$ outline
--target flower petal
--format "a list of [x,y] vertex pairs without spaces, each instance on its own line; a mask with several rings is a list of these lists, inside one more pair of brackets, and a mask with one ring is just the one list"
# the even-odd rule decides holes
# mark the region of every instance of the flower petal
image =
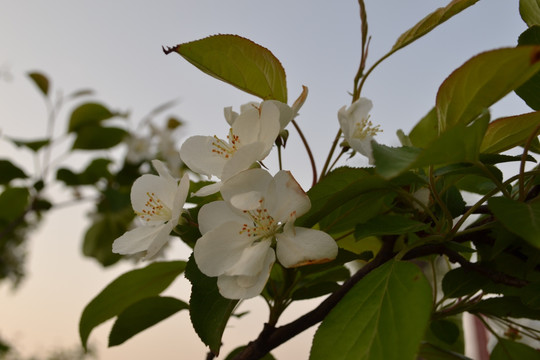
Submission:
[[231,276],[252,276],[261,272],[267,252],[274,252],[274,250],[270,248],[271,242],[270,240],[264,240],[251,245],[244,249],[241,257],[235,265],[228,270],[225,274]]
[[[130,196],[133,208],[136,213],[141,214],[148,209],[149,200],[152,198],[151,202],[158,206],[158,201],[167,208],[164,211],[172,209],[175,195],[177,190],[177,184],[175,179],[170,180],[159,176],[149,174],[145,174],[136,179],[132,187]],[[154,225],[159,224],[170,219],[170,215],[167,217],[165,211],[163,216],[150,216],[145,224]]]
[[260,272],[251,276],[231,276],[223,275],[218,277],[217,285],[222,296],[231,299],[245,299],[254,297],[260,294],[263,290],[269,277],[272,266],[275,261],[275,256],[274,252],[270,248],[267,252]]
[[304,214],[310,209],[311,205],[308,195],[305,193],[289,171],[279,171],[274,177],[273,181],[270,184],[265,199],[265,203],[271,216],[276,220],[280,222],[285,222]]
[[193,171],[206,176],[210,177],[213,175],[220,177],[223,171],[224,166],[228,161],[228,159],[211,150],[215,150],[214,144],[216,140],[213,136],[192,136],[183,143],[180,150],[180,156],[183,162]]
[[204,186],[194,193],[192,193],[192,196],[201,197],[203,197],[214,194],[220,190],[223,183],[220,181],[217,182],[209,185]]
[[242,224],[234,222],[227,222],[207,232],[200,238],[197,241],[194,248],[194,254],[195,260],[201,272],[208,276],[218,276],[224,274],[236,264],[240,259],[245,248],[249,247],[253,240],[248,236],[241,232]]
[[283,130],[290,122],[296,114],[298,112],[294,113],[293,109],[286,104],[276,100],[269,100],[262,102],[261,105],[264,109],[267,103],[270,103],[277,107],[279,111],[279,116],[280,130]]
[[148,260],[153,258],[163,247],[170,239],[170,234],[173,228],[176,226],[177,222],[173,222],[172,220],[167,223],[163,225],[161,230],[157,233],[153,240],[149,245],[145,256],[143,260]]
[[224,166],[221,174],[217,175],[220,179],[224,181],[244,170],[248,169],[255,163],[260,160],[264,159],[263,153],[266,145],[262,142],[257,141],[257,142],[252,143],[241,147],[232,155]]
[[283,266],[288,268],[311,264],[328,262],[334,259],[337,255],[338,251],[338,247],[334,239],[330,236],[322,231],[300,227],[288,228],[282,233],[276,235],[277,241],[277,257],[279,261]]
[[187,172],[182,178],[178,186],[173,200],[171,221],[175,222],[174,227],[177,224],[183,209],[189,190],[190,184],[190,180]]
[[125,254],[134,254],[139,252],[146,251],[155,238],[165,227],[165,224],[160,226],[146,226],[138,227],[125,233],[113,242],[112,250],[114,253]]
[[224,201],[215,201],[210,203],[209,203],[202,206],[198,214],[199,231],[204,235],[207,232],[216,228],[227,222],[233,222],[242,224],[249,220],[242,212],[232,207]]
[[241,210],[253,210],[260,206],[259,200],[261,200],[267,192],[268,187],[273,178],[265,169],[250,169],[241,172],[227,180],[221,188],[221,193],[224,200],[229,202],[235,207]]

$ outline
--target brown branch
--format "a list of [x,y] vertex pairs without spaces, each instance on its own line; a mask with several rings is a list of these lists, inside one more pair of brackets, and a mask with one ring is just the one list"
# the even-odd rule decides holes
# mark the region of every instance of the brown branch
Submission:
[[348,292],[352,287],[373,270],[385,263],[394,256],[393,249],[395,238],[388,238],[384,240],[382,248],[374,259],[359,270],[336,291],[322,302],[318,307],[290,323],[277,328],[266,324],[257,339],[249,343],[243,351],[234,357],[234,360],[255,360],[261,358],[275,348],[324,319],[328,314]]

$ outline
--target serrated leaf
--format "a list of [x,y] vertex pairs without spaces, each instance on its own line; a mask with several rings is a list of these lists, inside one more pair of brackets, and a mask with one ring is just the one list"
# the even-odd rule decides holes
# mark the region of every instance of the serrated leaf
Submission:
[[47,77],[43,74],[39,72],[30,72],[28,75],[43,94],[46,96],[48,95],[49,85],[49,81]]
[[167,54],[171,52],[176,52],[202,71],[209,75],[265,100],[277,100],[287,104],[286,75],[281,63],[269,50],[249,40],[236,35],[225,35],[211,36],[203,39],[181,44],[165,50]]
[[510,231],[515,234],[520,236],[536,248],[540,248],[540,202],[530,203],[526,203],[502,197],[490,198],[487,204],[489,208],[500,222]]
[[189,308],[189,305],[182,301],[175,298],[157,296],[145,298],[131,305],[119,314],[111,330],[109,337],[109,347],[115,346],[121,344],[135,335],[167,318],[181,310]]
[[86,126],[77,132],[77,135],[74,143],[71,149],[86,150],[90,150],[109,149],[121,143],[127,134],[125,130],[119,128],[113,127],[90,126]]
[[540,0],[519,0],[519,10],[521,17],[525,23],[529,26],[540,25]]
[[540,112],[533,112],[525,114],[497,119],[489,124],[481,146],[480,151],[486,153],[499,153],[520,145],[524,145],[526,141],[537,127],[540,126]]
[[453,0],[445,7],[439,8],[425,17],[414,26],[400,36],[390,51],[394,52],[402,48],[428,33],[436,27],[455,15],[477,2],[479,0]]
[[151,264],[144,268],[133,270],[120,276],[112,282],[93,299],[85,308],[81,316],[79,324],[79,332],[82,344],[86,348],[88,338],[92,330],[97,326],[109,319],[120,314],[128,307],[142,299],[160,294],[164,290],[184,271],[186,263],[182,261],[174,261],[170,262],[156,262]]
[[77,132],[84,128],[88,126],[95,126],[99,125],[103,121],[109,119],[117,115],[112,112],[106,107],[99,103],[84,103],[73,110],[70,117],[68,128],[68,132]]
[[395,261],[390,261],[370,273],[353,287],[323,321],[315,335],[310,356],[310,360],[414,360],[428,324],[432,306],[431,287],[420,269],[411,263]]
[[0,159],[0,184],[7,185],[11,180],[19,178],[28,178],[24,171],[15,165],[11,161],[4,159]]
[[439,122],[439,128],[441,132],[458,124],[468,124],[481,115],[483,111],[509,93],[523,84],[540,69],[540,47],[534,46],[522,46],[514,48],[503,48],[482,53],[472,58],[452,73],[439,88],[436,99],[436,105]]
[[208,277],[199,270],[194,260],[193,256],[191,256],[186,267],[186,277],[192,283],[192,288],[190,302],[190,316],[193,327],[200,338],[210,349],[217,357],[221,347],[221,339],[226,325],[238,301],[224,298],[220,295],[217,285],[217,277]]
[[357,225],[355,231],[355,236],[358,240],[369,236],[390,235],[397,235],[416,232],[427,229],[429,225],[409,218],[397,215],[380,215],[362,224]]

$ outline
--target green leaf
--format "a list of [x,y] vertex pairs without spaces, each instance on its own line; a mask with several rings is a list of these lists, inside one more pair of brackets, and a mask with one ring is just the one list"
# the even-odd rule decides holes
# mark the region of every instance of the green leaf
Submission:
[[424,360],[474,360],[461,354],[444,349],[429,343],[423,343],[420,349],[418,358]]
[[509,360],[540,359],[540,355],[539,351],[525,344],[520,343],[506,339],[500,338],[497,344],[493,349],[489,360]]
[[519,10],[521,17],[528,26],[540,25],[540,0],[519,0]]
[[4,185],[8,184],[11,180],[19,178],[27,178],[27,176],[22,169],[14,165],[11,161],[4,159],[0,159],[0,184]]
[[79,324],[79,329],[82,345],[86,348],[89,335],[94,328],[107,320],[120,314],[130,306],[145,298],[158,295],[170,285],[184,270],[186,263],[182,261],[173,261],[171,262],[156,262],[151,264],[144,268],[133,270],[122,275],[112,282],[91,301],[85,308],[81,316]]
[[68,129],[68,132],[77,132],[84,128],[88,126],[95,126],[99,125],[103,121],[109,119],[117,115],[109,110],[108,108],[101,104],[97,103],[84,103],[73,110],[70,117]]
[[362,224],[357,225],[355,232],[355,237],[358,239],[364,238],[369,236],[390,235],[397,235],[416,232],[427,229],[429,225],[403,216],[395,215],[380,215]]
[[526,203],[502,197],[490,198],[488,202],[488,207],[502,224],[510,231],[518,235],[535,247],[540,249],[540,202],[530,203]]
[[433,321],[430,325],[430,329],[436,337],[448,344],[453,344],[459,339],[460,331],[457,325],[451,321],[443,319]]
[[23,140],[9,139],[18,147],[25,147],[35,152],[39,151],[42,147],[47,146],[50,144],[50,139],[45,139],[29,141]]
[[217,277],[208,277],[199,270],[194,260],[193,256],[191,256],[186,267],[186,276],[192,285],[192,289],[190,301],[190,316],[193,327],[201,339],[210,349],[213,353],[217,356],[221,347],[221,339],[226,325],[238,301],[224,298],[220,295],[217,285]]
[[287,103],[286,75],[281,63],[269,50],[247,39],[234,35],[215,35],[203,39],[181,44],[165,50],[166,54],[176,52],[202,71],[209,75],[265,100],[272,99]]
[[540,112],[531,112],[533,113],[522,114],[522,115],[500,118],[490,123],[481,146],[480,151],[486,153],[499,153],[520,145],[524,145],[526,141],[531,135],[534,130],[540,125]]
[[28,207],[30,198],[29,190],[27,188],[17,187],[10,187],[5,189],[0,195],[0,218],[9,222],[14,221],[22,215]]
[[109,347],[119,345],[135,335],[167,318],[181,310],[189,308],[189,305],[182,301],[171,297],[165,297],[155,296],[143,299],[131,305],[119,314],[111,330],[109,337]]
[[400,36],[390,51],[394,52],[406,46],[429,32],[450,18],[477,2],[479,0],[454,0],[446,6],[437,9],[425,17],[414,26]]
[[29,72],[28,75],[43,94],[46,96],[48,95],[49,85],[49,81],[47,77],[43,74],[39,72]]
[[476,293],[478,291],[491,281],[484,276],[477,272],[471,271],[460,267],[446,273],[442,281],[442,288],[445,296],[449,298],[456,298]]
[[519,297],[515,296],[502,296],[504,297],[489,298],[479,302],[467,310],[468,311],[475,314],[480,314],[491,315],[497,317],[526,318],[536,320],[540,320],[540,310],[531,308],[522,303]]
[[411,360],[415,359],[428,324],[432,305],[431,287],[420,269],[411,263],[406,262],[390,261],[370,273],[353,287],[323,321],[315,335],[311,351],[310,360],[341,360]]
[[[540,89],[540,74],[538,72],[522,85],[515,90],[515,93],[525,101],[528,106],[535,110],[540,110],[540,100],[538,96]],[[521,34],[518,39],[518,46],[529,45],[540,45],[540,25],[533,25]]]
[[436,103],[440,132],[459,124],[468,124],[481,115],[484,110],[524,83],[540,69],[540,47],[532,46],[521,46],[514,48],[503,48],[482,53],[474,57],[453,72],[441,85],[437,94]]
[[438,137],[438,123],[437,112],[435,108],[433,108],[418,122],[410,132],[409,137],[414,147],[423,148],[427,147],[428,145]]
[[108,165],[113,161],[105,158],[98,158],[92,160],[85,170],[80,174],[83,184],[94,184],[103,178],[108,178],[111,174],[108,169]]
[[121,143],[124,138],[128,133],[124,130],[119,128],[113,127],[90,126],[86,126],[77,132],[77,136],[71,149],[90,150],[109,149]]
[[[242,346],[235,349],[230,353],[229,353],[225,359],[226,360],[234,360],[235,356],[239,354],[245,347],[246,346]],[[274,358],[270,353],[265,354],[260,360],[275,360],[275,356]]]

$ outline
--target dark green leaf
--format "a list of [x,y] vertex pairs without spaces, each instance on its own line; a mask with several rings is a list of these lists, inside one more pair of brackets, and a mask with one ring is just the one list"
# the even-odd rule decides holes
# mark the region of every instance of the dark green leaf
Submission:
[[90,126],[86,126],[78,130],[75,141],[73,145],[72,149],[88,150],[109,149],[121,143],[127,133],[124,129],[112,127]]
[[418,358],[424,360],[474,360],[461,354],[447,350],[429,343],[423,343],[420,349]]
[[395,215],[380,215],[364,223],[357,225],[355,232],[355,236],[358,240],[369,236],[390,235],[397,235],[416,232],[427,229],[429,225],[403,216]]
[[221,339],[226,325],[238,301],[224,298],[220,295],[217,285],[217,277],[210,278],[203,274],[198,268],[194,260],[193,256],[191,256],[186,267],[186,276],[192,285],[192,289],[190,301],[190,316],[193,327],[201,339],[210,349],[217,356],[221,347]]
[[94,328],[107,320],[120,314],[130,306],[145,298],[158,295],[170,285],[184,270],[186,263],[182,261],[174,261],[170,262],[156,262],[151,264],[144,268],[134,270],[122,275],[112,282],[91,301],[85,308],[81,316],[79,324],[79,329],[82,345],[86,348],[88,338],[91,332]]
[[459,339],[460,331],[456,324],[448,320],[441,319],[443,320],[437,320],[433,321],[430,325],[430,329],[436,337],[448,344],[453,344]]
[[490,356],[490,360],[536,360],[540,359],[540,352],[537,350],[527,345],[509,340],[500,338],[497,344],[494,348]]
[[420,269],[411,263],[405,262],[392,261],[371,272],[354,286],[322,322],[314,337],[310,359],[355,360],[414,360],[428,324],[432,306],[431,287]]
[[287,104],[287,92],[285,71],[277,58],[267,49],[247,39],[234,35],[215,35],[203,39],[181,44],[166,50],[166,53],[177,52],[189,62],[207,74],[265,100],[274,99]]
[[50,139],[33,140],[33,141],[22,140],[10,139],[17,147],[25,147],[35,152],[39,151],[42,147],[47,146],[50,144]]
[[5,185],[14,179],[21,178],[27,178],[27,176],[22,169],[14,165],[11,161],[4,159],[0,159],[0,184]]
[[48,95],[49,85],[49,81],[47,77],[43,74],[39,72],[32,72],[28,74],[28,75],[43,94],[47,96]]
[[495,198],[491,198],[488,202],[488,207],[502,224],[510,231],[520,236],[531,244],[537,248],[540,248],[540,202],[530,203],[526,203],[502,197]]
[[101,104],[97,103],[84,103],[73,110],[69,121],[68,132],[77,132],[84,128],[88,126],[97,126],[103,121],[111,118],[117,115],[108,109],[108,108]]
[[442,288],[446,297],[451,298],[455,298],[473,294],[482,289],[489,281],[489,279],[477,272],[467,270],[461,267],[460,267],[447,272],[442,281]]
[[540,309],[533,309],[522,303],[519,297],[515,296],[504,296],[502,297],[490,298],[483,300],[471,307],[468,311],[475,314],[482,314],[491,315],[497,317],[526,318],[536,320],[540,320]]
[[521,16],[525,23],[529,26],[540,25],[540,4],[538,0],[519,0],[519,11]]
[[108,165],[112,162],[110,159],[101,158],[97,158],[92,160],[85,170],[81,173],[81,177],[83,184],[94,184],[98,181],[103,178],[107,178],[111,175],[108,169]]
[[439,128],[441,132],[458,124],[467,124],[473,121],[484,111],[507,94],[523,84],[540,69],[540,48],[533,46],[521,46],[514,48],[503,48],[482,53],[472,58],[452,73],[443,83],[440,87],[437,95],[436,104],[439,122]]
[[540,309],[540,283],[532,283],[521,289],[520,294],[521,301],[526,305],[534,309]]
[[71,186],[75,186],[82,185],[79,174],[74,173],[74,172],[69,169],[65,168],[59,168],[56,175],[57,180],[64,182],[66,185]]
[[[540,73],[536,73],[526,82],[515,90],[516,94],[524,100],[528,106],[535,110],[540,110],[540,100],[538,96],[540,89]],[[529,45],[540,45],[540,26],[537,24],[532,26],[521,34],[518,39],[518,46]],[[536,7],[538,12],[538,20],[540,20],[540,10],[538,10],[538,6],[537,0],[532,0]]]
[[131,305],[119,314],[111,330],[109,337],[109,347],[121,344],[135,335],[167,318],[181,310],[189,308],[189,305],[182,301],[175,298],[154,296],[143,299]]
[[0,195],[0,219],[7,220],[5,221],[11,222],[22,216],[25,211],[29,205],[29,191],[27,188],[17,187],[12,187],[8,188],[5,188],[3,192]]
[[[229,353],[225,359],[226,360],[233,360],[235,357],[237,355],[246,347],[244,346],[234,349],[231,353]],[[259,359],[262,360],[275,360],[275,358],[269,353],[266,354],[266,355]]]

